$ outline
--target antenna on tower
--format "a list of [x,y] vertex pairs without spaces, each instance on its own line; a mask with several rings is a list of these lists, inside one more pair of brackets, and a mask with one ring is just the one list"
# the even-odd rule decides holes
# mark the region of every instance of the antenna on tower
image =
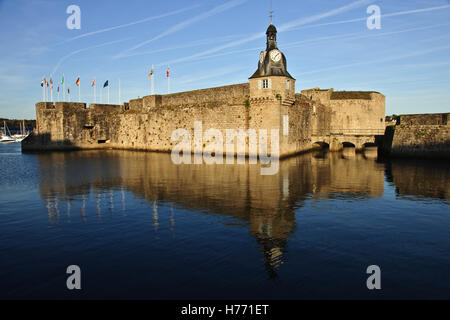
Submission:
[[270,9],[269,14],[270,20],[270,24],[272,24],[273,14],[274,12],[272,8],[272,0],[270,0]]

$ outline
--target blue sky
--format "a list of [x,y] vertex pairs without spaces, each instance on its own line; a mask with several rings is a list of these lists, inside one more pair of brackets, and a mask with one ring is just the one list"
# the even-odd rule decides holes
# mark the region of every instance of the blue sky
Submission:
[[[120,79],[122,102],[150,94],[150,81],[147,76],[153,63],[155,67],[155,92],[162,94],[167,92],[166,68],[169,63],[171,71],[171,91],[176,92],[246,82],[257,67],[259,52],[265,48],[265,31],[269,23],[269,0],[130,0],[126,1],[96,0],[0,0],[0,41],[2,45],[0,64],[0,117],[17,118],[35,118],[35,103],[42,100],[41,79],[52,77],[54,82],[59,82],[63,73],[72,93],[72,101],[79,99],[75,83],[77,77],[81,77],[81,101],[93,103],[93,90],[89,84],[96,78],[98,100],[103,82],[109,79],[111,103],[118,103],[118,79]],[[376,90],[386,95],[386,114],[450,112],[450,0],[387,0],[381,1],[359,0],[273,0],[274,23],[278,29],[278,46],[287,56],[288,70],[297,80],[296,91],[313,87],[330,88],[337,90]],[[366,25],[366,9],[373,3],[381,8],[381,30],[369,30]],[[81,30],[71,30],[66,27],[67,6],[77,4],[81,10]],[[106,102],[106,89],[102,100]]]

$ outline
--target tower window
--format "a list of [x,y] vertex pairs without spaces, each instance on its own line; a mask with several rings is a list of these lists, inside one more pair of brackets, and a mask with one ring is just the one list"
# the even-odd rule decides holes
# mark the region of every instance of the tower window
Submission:
[[269,80],[268,79],[264,79],[263,82],[263,89],[265,89],[269,88]]
[[291,89],[290,80],[286,80],[286,90],[290,90]]

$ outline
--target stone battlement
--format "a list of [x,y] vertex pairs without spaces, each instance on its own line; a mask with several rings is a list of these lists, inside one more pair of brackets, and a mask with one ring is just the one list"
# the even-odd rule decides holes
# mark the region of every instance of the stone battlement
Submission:
[[156,95],[146,96],[142,98],[130,100],[128,109],[138,111],[147,112],[153,109],[160,108],[177,106],[200,105],[198,104],[213,105],[226,104],[230,105],[237,104],[243,104],[249,96],[249,83],[244,83],[240,84],[189,91],[163,95]]

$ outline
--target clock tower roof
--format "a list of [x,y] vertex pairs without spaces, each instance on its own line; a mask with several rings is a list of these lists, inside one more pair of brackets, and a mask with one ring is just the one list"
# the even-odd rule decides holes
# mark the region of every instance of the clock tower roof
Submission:
[[255,78],[271,76],[284,76],[293,79],[293,78],[287,71],[287,62],[285,56],[282,52],[278,50],[276,37],[277,33],[276,27],[271,23],[268,28],[266,32],[267,38],[267,45],[266,50],[261,52],[257,70],[250,78]]
[[266,35],[269,35],[269,33],[275,33],[276,35],[277,31],[277,30],[275,26],[271,23],[268,28],[266,32]]

